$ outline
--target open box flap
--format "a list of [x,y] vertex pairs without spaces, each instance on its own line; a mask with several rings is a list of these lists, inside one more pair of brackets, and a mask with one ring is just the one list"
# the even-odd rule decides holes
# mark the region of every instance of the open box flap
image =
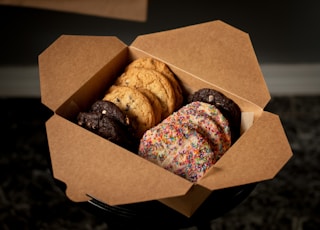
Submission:
[[209,169],[206,173],[197,183],[207,188],[213,190],[236,186],[271,179],[273,178],[292,156],[292,152],[279,118],[277,115],[267,112],[263,112],[260,118],[254,123],[250,129],[246,131],[219,161]]
[[107,0],[93,0],[89,1],[85,0],[58,0],[60,1],[52,0],[0,0],[0,4],[11,5],[23,7],[31,7],[43,9],[55,10],[64,12],[68,12],[104,17],[108,17],[128,20],[139,21],[143,22],[147,20],[147,14],[148,0],[123,0],[119,1]]
[[54,177],[59,180],[63,181],[67,186],[67,194],[70,199],[74,201],[86,201],[90,198],[85,194],[88,194],[110,205],[128,204],[129,203],[160,199],[175,196],[181,196],[187,193],[194,184],[146,160],[126,150],[71,122],[57,115],[55,115],[47,121],[46,125],[52,163]]
[[83,85],[122,51],[128,47],[116,37],[98,36],[61,35],[55,42],[39,55],[39,69],[40,81],[41,97],[42,103],[52,110],[54,111],[66,101]]
[[269,102],[270,96],[248,34],[237,29],[220,21],[209,22],[162,32],[138,36],[133,42],[130,47],[138,49],[167,63],[192,74],[200,78],[204,81],[209,82],[231,93],[239,96],[254,103],[262,108]]
[[209,190],[204,187],[195,184],[188,192],[185,196],[175,197],[158,200],[162,203],[183,214],[188,217],[191,217],[193,214],[208,197],[211,193],[212,191]]

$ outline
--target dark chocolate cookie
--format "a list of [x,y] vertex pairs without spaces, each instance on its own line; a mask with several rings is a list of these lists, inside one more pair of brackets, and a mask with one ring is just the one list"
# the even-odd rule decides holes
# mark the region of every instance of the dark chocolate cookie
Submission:
[[95,113],[91,112],[91,113],[84,112],[80,112],[78,115],[77,120],[79,125],[85,127],[85,128],[93,131],[98,129],[99,127],[99,122],[101,115],[99,113]]
[[124,125],[128,125],[129,124],[129,120],[128,118],[117,105],[110,101],[101,100],[97,100],[91,107],[91,111],[94,112],[107,116],[118,121]]
[[138,146],[139,141],[134,138],[132,128],[129,121],[127,117],[116,105],[111,102],[103,101],[97,101],[91,106],[91,110],[88,112],[80,112],[77,117],[77,123],[81,126],[97,134],[102,137],[127,149],[134,152],[137,152]]
[[213,105],[216,106],[229,122],[231,133],[232,143],[233,143],[239,138],[240,134],[241,115],[241,111],[238,105],[232,100],[227,97],[223,94],[215,90],[208,88],[204,88],[197,91],[193,94],[188,97],[188,103],[194,102],[195,101],[199,101],[208,103]]
[[116,120],[106,116],[102,116],[99,122],[99,127],[97,131],[97,134],[112,142],[117,144],[132,151],[136,152],[136,151],[138,147],[137,143],[138,143],[128,131],[128,127],[123,125]]

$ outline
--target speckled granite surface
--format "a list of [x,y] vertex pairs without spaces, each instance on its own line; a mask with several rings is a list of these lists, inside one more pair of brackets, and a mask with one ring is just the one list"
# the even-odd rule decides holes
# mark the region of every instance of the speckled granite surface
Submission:
[[[50,171],[49,156],[44,124],[51,114],[41,103],[39,99],[0,99],[1,107],[1,131],[0,168],[0,229],[96,229],[100,230],[111,229],[110,224],[94,212],[94,208],[85,204],[76,204],[71,202],[65,197],[64,193],[53,180]],[[279,114],[286,132],[294,154],[292,158],[275,179],[258,184],[250,196],[234,209],[221,217],[210,222],[207,227],[215,230],[232,229],[250,230],[255,229],[284,229],[315,230],[320,228],[320,150],[319,146],[320,136],[320,96],[296,97],[274,97],[268,105],[266,110]],[[192,226],[183,229],[198,229]]]

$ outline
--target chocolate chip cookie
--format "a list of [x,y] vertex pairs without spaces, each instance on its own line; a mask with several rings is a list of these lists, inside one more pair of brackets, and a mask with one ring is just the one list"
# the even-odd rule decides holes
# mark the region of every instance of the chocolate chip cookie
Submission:
[[141,137],[145,131],[155,125],[155,117],[152,105],[151,106],[150,102],[147,97],[142,94],[139,90],[125,86],[120,86],[114,85],[109,88],[103,99],[104,100],[113,102],[116,105],[128,116],[131,122],[133,128],[137,137]]
[[151,91],[146,89],[141,88],[139,89],[138,89],[143,95],[147,97],[150,102],[153,108],[155,119],[155,124],[158,124],[161,120],[162,109],[160,101]]
[[126,71],[130,68],[143,68],[148,69],[155,70],[159,72],[165,76],[170,82],[172,86],[174,89],[176,101],[176,109],[180,108],[183,102],[183,97],[182,90],[179,83],[174,74],[167,65],[163,62],[153,58],[149,57],[144,57],[137,59],[132,62],[127,66]]
[[176,101],[175,97],[175,93],[173,88],[169,80],[162,74],[157,71],[149,69],[139,68],[129,68],[116,80],[115,85],[121,86],[125,86],[138,89],[141,88],[146,89],[150,91],[157,96],[160,101],[162,107],[162,111],[161,118],[163,119],[169,115],[174,111],[176,106],[175,101]]

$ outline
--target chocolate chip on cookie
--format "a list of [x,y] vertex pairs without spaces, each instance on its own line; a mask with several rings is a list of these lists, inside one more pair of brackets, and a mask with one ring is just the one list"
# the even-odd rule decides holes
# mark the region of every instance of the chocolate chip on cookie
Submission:
[[190,103],[196,101],[200,101],[208,103],[216,106],[229,122],[230,124],[232,139],[232,143],[233,143],[239,138],[240,134],[241,115],[241,111],[238,105],[232,100],[227,97],[223,94],[213,89],[208,88],[204,88],[197,91],[188,97],[188,102]]

